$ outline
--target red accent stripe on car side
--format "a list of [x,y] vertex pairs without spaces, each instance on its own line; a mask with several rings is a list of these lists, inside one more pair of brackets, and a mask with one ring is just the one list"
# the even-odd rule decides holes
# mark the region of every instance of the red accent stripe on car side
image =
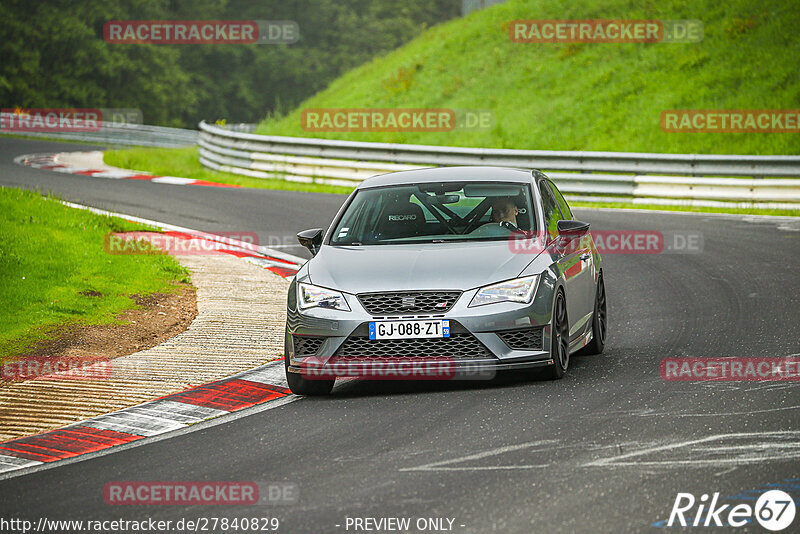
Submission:
[[567,278],[571,278],[575,276],[580,273],[582,269],[581,262],[578,262],[573,265],[567,269],[565,273],[565,277]]

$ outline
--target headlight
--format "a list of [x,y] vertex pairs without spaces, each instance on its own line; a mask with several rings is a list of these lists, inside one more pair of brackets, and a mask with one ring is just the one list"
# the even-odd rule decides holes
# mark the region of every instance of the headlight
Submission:
[[491,285],[479,289],[469,305],[469,307],[479,306],[489,304],[510,301],[508,302],[530,303],[533,297],[534,292],[538,275],[534,275],[515,279]]
[[329,309],[335,309],[345,311],[351,311],[343,296],[340,292],[304,283],[298,283],[298,304],[301,309],[306,309],[314,307],[319,307]]

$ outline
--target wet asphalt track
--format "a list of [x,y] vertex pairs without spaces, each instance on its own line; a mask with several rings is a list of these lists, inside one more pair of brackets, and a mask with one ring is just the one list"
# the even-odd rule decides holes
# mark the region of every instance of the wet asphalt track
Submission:
[[[737,505],[739,494],[800,476],[800,383],[666,382],[659,377],[659,360],[671,356],[786,356],[800,353],[800,221],[577,209],[576,216],[592,223],[592,229],[649,230],[703,234],[702,254],[604,255],[609,308],[609,338],[604,355],[573,358],[567,378],[553,382],[506,375],[488,383],[448,383],[350,382],[338,386],[330,398],[306,399],[215,425],[197,425],[193,431],[121,451],[0,481],[0,517],[67,519],[242,517],[278,517],[281,533],[345,532],[345,517],[442,517],[454,519],[453,532],[639,532],[668,517],[677,492],[714,493]],[[178,186],[67,175],[18,166],[11,159],[19,154],[87,149],[82,145],[0,138],[0,185],[52,191],[67,200],[206,231],[257,231],[264,245],[289,243],[295,231],[328,224],[344,197],[288,192]],[[300,492],[297,504],[266,507],[108,506],[103,501],[104,483],[125,480],[252,480],[297,483]]]

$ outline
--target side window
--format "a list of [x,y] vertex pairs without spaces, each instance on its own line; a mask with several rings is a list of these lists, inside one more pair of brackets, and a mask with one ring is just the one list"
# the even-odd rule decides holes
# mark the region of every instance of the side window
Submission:
[[557,225],[558,221],[562,219],[558,206],[555,201],[549,186],[547,185],[546,181],[543,180],[539,182],[539,188],[542,199],[543,214],[546,227],[551,239],[554,239],[558,234]]
[[555,197],[556,201],[565,220],[570,220],[574,218],[568,205],[566,201],[563,196],[558,189],[552,182],[548,181],[547,183],[550,189],[552,190]]

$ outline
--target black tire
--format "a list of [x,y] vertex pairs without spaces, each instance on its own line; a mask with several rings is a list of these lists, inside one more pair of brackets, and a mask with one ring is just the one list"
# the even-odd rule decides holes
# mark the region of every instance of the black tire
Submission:
[[335,380],[314,380],[303,378],[300,373],[289,372],[290,348],[289,344],[290,342],[288,332],[285,335],[285,355],[284,357],[286,376],[289,387],[294,394],[308,396],[328,395],[332,390]]
[[561,379],[565,374],[568,368],[569,362],[569,326],[566,307],[566,302],[563,290],[559,289],[554,300],[551,327],[550,355],[554,363],[545,370],[545,377],[549,379]]
[[588,355],[594,355],[602,353],[604,349],[607,333],[607,309],[605,288],[602,273],[600,273],[598,280],[595,301],[595,305],[592,323],[592,339],[581,352]]

